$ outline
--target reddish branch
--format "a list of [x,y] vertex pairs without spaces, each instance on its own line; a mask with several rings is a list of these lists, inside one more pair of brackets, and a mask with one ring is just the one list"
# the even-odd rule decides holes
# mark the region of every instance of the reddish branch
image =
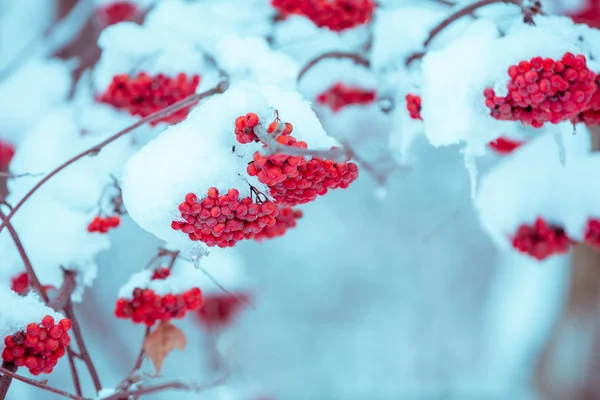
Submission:
[[[0,399],[4,400],[5,399],[12,381],[13,377],[7,374],[0,375]],[[18,368],[13,362],[3,362],[2,365],[3,368],[15,374]]]
[[[4,363],[0,369],[0,373],[2,373],[2,377],[0,377],[0,380],[2,380],[6,377],[10,377],[11,379],[15,379],[36,387],[41,389],[61,396],[67,398],[75,400],[92,400],[84,397],[74,395],[56,388],[47,385],[45,381],[39,381],[21,376],[15,373],[12,368],[6,367]],[[1,400],[5,397],[0,396]]]
[[145,358],[144,344],[146,339],[150,332],[150,327],[147,327],[142,341],[142,345],[139,354],[131,371],[123,381],[118,385],[117,390],[127,390],[135,381],[133,377],[139,370],[141,367],[142,363]]
[[66,351],[69,364],[70,371],[72,376],[74,387],[77,395],[82,397],[82,390],[78,372],[76,368],[74,359],[75,355],[71,347],[67,345]]
[[33,287],[38,291],[44,302],[48,303],[49,299],[45,289],[39,280],[36,274],[16,231],[10,222],[8,216],[6,216],[0,208],[0,219],[2,219],[2,226],[6,226],[12,238],[24,264],[27,273],[32,282]]
[[74,156],[50,172],[35,185],[13,208],[0,225],[0,231],[5,228],[10,220],[14,215],[32,195],[48,181],[70,165],[87,156],[97,155],[103,148],[121,137],[126,135],[144,124],[161,119],[175,112],[195,104],[201,100],[216,94],[224,93],[227,89],[229,85],[228,81],[223,81],[214,88],[202,93],[193,94],[161,110],[149,115],[135,123],[111,136],[98,144]]
[[351,53],[335,51],[322,54],[316,58],[308,62],[300,71],[297,78],[297,81],[300,81],[303,76],[311,69],[317,64],[326,59],[349,59],[355,62],[356,64],[364,66],[368,68],[370,64],[369,60],[359,54],[355,53]]
[[86,364],[93,382],[96,391],[100,391],[102,388],[97,371],[92,361],[84,341],[82,333],[74,311],[73,306],[69,297],[69,300],[64,308],[65,313],[72,323],[72,330],[79,349],[79,354],[72,354],[81,359]]
[[58,294],[57,294],[53,300],[48,303],[48,306],[52,308],[57,311],[65,308],[70,299],[73,292],[76,287],[76,272],[69,270],[63,268],[63,282]]

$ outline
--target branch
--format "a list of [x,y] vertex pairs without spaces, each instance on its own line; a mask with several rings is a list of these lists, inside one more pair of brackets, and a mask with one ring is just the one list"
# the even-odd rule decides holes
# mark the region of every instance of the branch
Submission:
[[[12,382],[13,376],[6,374],[0,375],[0,400],[4,400],[5,399],[9,389]],[[18,368],[13,362],[8,362],[4,361],[2,364],[2,367],[11,372],[15,374]]]
[[198,393],[221,385],[226,382],[230,375],[228,370],[224,375],[210,382],[203,384],[188,383],[180,381],[171,382],[130,391],[117,393],[103,399],[104,400],[125,400],[130,397],[141,396],[161,392],[167,390],[180,390]]
[[61,267],[63,270],[63,282],[58,294],[48,305],[50,307],[57,311],[65,308],[67,304],[70,300],[72,294],[76,286],[76,272],[71,270],[66,269]]
[[46,291],[39,280],[28,257],[16,231],[10,222],[8,218],[0,208],[0,219],[2,219],[2,225],[7,227],[11,236],[20,255],[24,264],[26,270],[32,282],[33,287],[38,291],[45,303],[48,303],[49,299]]
[[78,396],[82,396],[82,390],[78,372],[74,360],[75,355],[71,347],[67,345],[66,350],[69,364],[70,370],[72,377],[75,390]]
[[3,364],[0,368],[0,371],[3,375],[2,379],[6,376],[23,382],[41,389],[70,399],[77,400],[91,400],[91,399],[73,395],[69,393],[53,387],[47,385],[46,381],[40,381],[31,379],[17,374]]
[[142,342],[141,350],[131,371],[123,381],[118,385],[117,390],[127,390],[131,384],[135,383],[132,378],[135,373],[141,368],[142,363],[145,358],[144,344],[146,339],[150,332],[150,327],[147,327]]
[[[433,28],[423,44],[423,48],[426,49],[436,36],[442,32],[446,28],[454,22],[465,16],[469,15],[478,9],[492,4],[503,3],[513,4],[519,6],[525,15],[526,10],[523,4],[523,0],[480,0],[462,8],[449,16],[438,24],[435,28]],[[421,58],[425,55],[425,51],[414,53],[408,57],[405,64],[408,66],[414,61]]]
[[284,154],[298,156],[316,157],[341,161],[347,161],[351,158],[351,154],[347,149],[341,148],[333,148],[329,150],[313,150],[285,145],[278,142],[275,137],[269,134],[262,125],[257,125],[254,129],[255,135],[267,146],[266,151],[266,155],[279,154]]
[[77,320],[70,298],[64,309],[66,316],[71,320],[73,333],[79,348],[79,355],[86,365],[88,369],[96,390],[98,393],[102,388],[98,374],[89,354],[82,335],[81,329]]
[[337,59],[349,59],[353,60],[356,64],[364,66],[368,68],[370,65],[370,61],[361,55],[357,53],[352,53],[333,51],[322,54],[316,58],[308,62],[300,71],[297,77],[297,81],[300,81],[303,76],[312,68],[317,64],[322,61],[326,59],[332,58]]
[[111,136],[98,144],[78,154],[66,161],[49,173],[42,179],[18,202],[0,225],[0,231],[7,226],[7,223],[31,196],[50,179],[69,166],[79,160],[87,156],[97,155],[104,147],[141,126],[145,124],[162,118],[196,103],[203,99],[216,94],[224,93],[230,84],[226,81],[222,81],[216,87],[204,92],[191,95],[163,109],[151,114],[135,123]]

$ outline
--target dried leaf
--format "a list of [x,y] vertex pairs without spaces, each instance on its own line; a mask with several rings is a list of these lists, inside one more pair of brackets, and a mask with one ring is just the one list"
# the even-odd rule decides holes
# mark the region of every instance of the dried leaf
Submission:
[[175,326],[168,322],[161,322],[155,330],[147,336],[144,341],[143,348],[148,358],[152,360],[156,371],[156,375],[160,374],[162,366],[164,360],[171,351],[176,349],[185,350],[186,344],[186,338],[184,332]]

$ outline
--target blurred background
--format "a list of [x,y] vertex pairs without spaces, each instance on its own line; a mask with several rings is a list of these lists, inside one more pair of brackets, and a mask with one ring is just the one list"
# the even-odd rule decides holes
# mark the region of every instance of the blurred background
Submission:
[[[470,198],[469,177],[457,147],[435,149],[419,138],[413,146],[414,161],[410,170],[393,173],[384,189],[367,173],[346,191],[335,191],[304,207],[304,217],[284,237],[262,243],[239,243],[248,279],[227,289],[251,297],[253,308],[241,303],[232,321],[220,329],[207,329],[196,315],[176,323],[188,336],[188,349],[170,354],[163,369],[165,375],[203,382],[219,376],[227,363],[233,374],[223,386],[198,395],[180,393],[149,396],[158,399],[216,398],[226,399],[600,399],[600,255],[582,245],[568,256],[554,257],[542,263],[514,253],[499,253],[481,228]],[[159,243],[125,217],[122,228],[111,234],[112,248],[100,255],[97,281],[76,307],[104,386],[113,388],[132,369],[145,329],[114,318],[113,311],[118,288],[156,253]],[[71,10],[76,0],[0,0],[0,80],[8,80],[52,25]],[[74,39],[54,38],[53,55],[66,59],[77,56],[82,62],[73,74],[96,61],[99,51],[94,45],[100,25],[86,18]],[[547,0],[543,6],[593,26],[600,26],[600,1]],[[56,397],[14,382],[9,399],[52,399]],[[61,362],[49,379],[50,385],[72,390],[67,363]],[[480,163],[483,171],[498,160],[491,154]],[[0,133],[4,120],[0,111]]]

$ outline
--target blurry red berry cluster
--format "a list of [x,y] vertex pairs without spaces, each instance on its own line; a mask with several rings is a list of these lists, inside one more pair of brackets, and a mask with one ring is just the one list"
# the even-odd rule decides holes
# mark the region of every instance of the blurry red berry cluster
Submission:
[[368,23],[372,18],[376,3],[372,0],[272,0],[273,7],[277,8],[279,12],[286,16],[290,14],[297,14],[302,15],[309,19],[318,27],[324,27],[334,31],[342,31],[363,24]]

